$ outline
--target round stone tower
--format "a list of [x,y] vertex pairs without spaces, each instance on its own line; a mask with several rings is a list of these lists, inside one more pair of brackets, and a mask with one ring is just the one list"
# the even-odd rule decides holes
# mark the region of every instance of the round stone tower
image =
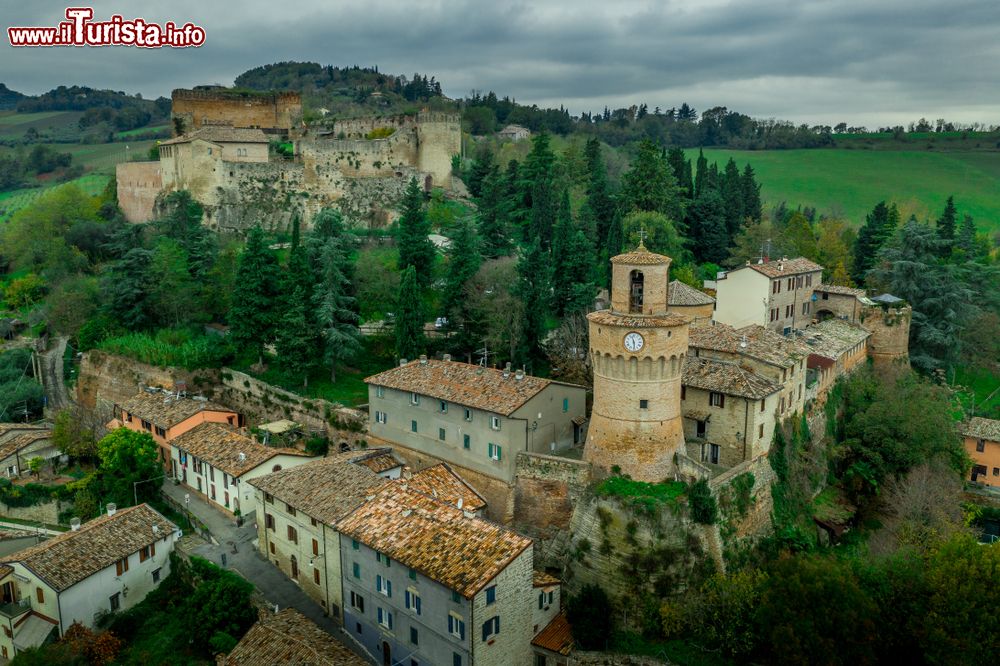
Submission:
[[681,378],[688,345],[688,318],[668,312],[669,269],[671,258],[648,251],[641,243],[636,251],[612,257],[611,308],[589,314],[589,340],[594,376],[594,401],[584,452],[584,459],[606,472],[616,467],[636,480],[656,482],[672,477],[675,470],[674,454],[684,446],[681,406]]

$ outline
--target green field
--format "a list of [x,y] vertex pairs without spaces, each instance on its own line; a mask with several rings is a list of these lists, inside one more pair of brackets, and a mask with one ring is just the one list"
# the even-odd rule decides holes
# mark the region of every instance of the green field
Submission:
[[4,192],[0,193],[0,222],[4,221],[16,211],[28,205],[53,188],[72,183],[78,186],[87,194],[93,196],[102,192],[110,179],[108,175],[95,173],[86,175],[66,183],[50,185],[46,187],[28,188]]
[[[784,200],[789,207],[805,206],[816,207],[821,214],[843,217],[855,225],[863,223],[866,214],[882,199],[898,203],[904,219],[912,213],[921,219],[934,219],[939,215],[949,195],[954,195],[959,214],[972,214],[981,230],[1000,230],[1000,152],[869,151],[844,149],[827,149],[768,151],[739,151],[723,149],[705,149],[705,155],[709,162],[718,161],[720,170],[731,156],[742,169],[745,163],[750,162],[762,187],[762,195],[768,207]],[[686,151],[689,157],[696,160],[698,149]]]
[[29,128],[34,128],[40,132],[55,128],[72,127],[74,131],[83,112],[77,111],[49,111],[33,113],[18,113],[11,111],[0,111],[0,138],[22,137]]

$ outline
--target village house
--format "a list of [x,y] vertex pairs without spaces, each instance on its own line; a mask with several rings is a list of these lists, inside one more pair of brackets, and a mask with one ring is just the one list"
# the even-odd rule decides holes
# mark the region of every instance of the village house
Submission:
[[755,372],[749,367],[734,361],[687,356],[682,378],[681,407],[684,418],[685,442],[689,458],[723,468],[728,468],[764,455],[769,451],[776,422],[782,385]]
[[1000,487],[1000,420],[989,419],[980,417],[973,417],[962,426],[960,432],[964,439],[964,447],[973,462],[970,480],[975,483],[995,487]]
[[838,318],[825,320],[800,332],[798,337],[808,348],[806,390],[807,399],[818,398],[822,400],[839,377],[846,375],[865,362],[868,352],[868,341],[872,334],[860,325]]
[[853,322],[859,322],[865,305],[873,305],[871,301],[867,299],[865,291],[861,289],[836,285],[820,284],[813,289],[816,296],[814,303],[815,317],[819,322],[832,318],[838,318]]
[[259,551],[273,564],[295,582],[332,617],[340,618],[342,609],[340,548],[336,524],[398,473],[399,465],[387,447],[362,452],[352,451],[336,454],[262,476],[249,482],[255,493],[256,518]]
[[109,503],[106,514],[42,543],[4,557],[0,566],[0,626],[4,627],[0,640],[0,654],[8,660],[27,648],[39,646],[52,634],[60,638],[75,621],[91,628],[103,613],[127,610],[140,602],[170,573],[169,556],[180,533],[176,526],[146,504],[119,510]]
[[534,666],[568,666],[569,662],[568,658],[572,651],[574,644],[569,623],[561,607],[561,584],[558,578],[536,569],[533,573],[533,592],[536,600],[532,607],[533,634],[532,645]]
[[716,281],[717,297],[715,320],[737,328],[757,324],[783,334],[809,325],[815,317],[813,298],[814,287],[820,285],[823,267],[807,259],[801,257],[793,259],[784,258],[765,262],[750,263],[721,274]]
[[677,280],[669,282],[668,293],[668,312],[683,315],[690,319],[693,326],[711,320],[714,314],[716,299],[703,292]]
[[217,508],[236,516],[243,514],[252,515],[255,510],[255,497],[253,489],[245,481],[286,468],[300,465],[313,456],[296,449],[266,447],[256,440],[237,431],[227,424],[204,422],[171,440],[171,475],[185,486],[195,491]]
[[519,141],[530,137],[531,133],[530,130],[522,126],[514,124],[510,124],[501,129],[497,134],[498,138],[502,139],[506,139],[514,141]]
[[533,582],[533,549],[531,540],[505,528],[407,487],[402,481],[389,484],[339,523],[345,606],[345,629],[382,663],[463,666],[481,665],[527,666],[531,665],[535,593]]
[[171,471],[171,453],[169,443],[175,438],[202,423],[209,422],[225,423],[231,426],[243,426],[242,418],[234,411],[205,399],[189,397],[153,388],[148,388],[119,405],[114,405],[115,418],[108,425],[109,429],[123,427],[150,434],[160,449],[160,458],[166,471]]
[[228,654],[219,654],[216,660],[217,666],[366,666],[370,663],[360,657],[315,624],[294,608],[285,608],[276,613],[262,612],[259,619]]
[[705,358],[732,362],[748,368],[757,374],[781,385],[782,389],[775,406],[776,417],[779,421],[797,412],[802,412],[805,398],[806,362],[808,355],[808,347],[794,338],[784,336],[760,325],[752,325],[738,329],[716,322],[709,326],[692,327],[690,331],[688,358]]
[[445,461],[486,498],[493,516],[500,519],[510,516],[516,456],[518,452],[557,453],[582,442],[586,410],[586,391],[584,387],[531,376],[520,370],[487,368],[452,360],[446,356],[444,361],[422,358],[367,378],[369,389],[369,440],[376,445],[389,445],[416,469]]
[[29,461],[34,458],[40,458],[47,462],[60,457],[60,450],[52,443],[51,430],[48,426],[40,426],[21,424],[0,424],[0,473],[8,478],[15,478],[30,474]]

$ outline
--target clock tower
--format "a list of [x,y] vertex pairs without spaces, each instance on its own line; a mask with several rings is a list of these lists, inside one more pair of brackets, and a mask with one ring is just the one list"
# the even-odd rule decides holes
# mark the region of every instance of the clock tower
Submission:
[[636,480],[655,482],[672,479],[676,468],[673,455],[684,446],[681,406],[681,378],[688,346],[688,318],[668,311],[669,257],[650,252],[640,243],[636,251],[612,257],[611,308],[589,314],[589,342],[594,378],[594,401],[583,458],[608,473],[616,466]]

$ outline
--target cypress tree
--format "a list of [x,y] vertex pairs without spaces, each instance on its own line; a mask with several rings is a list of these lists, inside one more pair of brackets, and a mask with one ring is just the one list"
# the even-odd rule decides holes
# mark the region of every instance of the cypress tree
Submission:
[[746,163],[741,179],[744,215],[751,220],[758,223],[762,218],[762,203],[760,193],[760,186],[755,179],[755,174],[750,164]]
[[117,323],[129,330],[140,330],[150,327],[153,323],[153,297],[151,268],[153,257],[153,252],[140,247],[136,247],[125,252],[123,257],[113,264],[105,282],[105,288],[108,298],[105,308],[109,316]]
[[486,176],[482,184],[482,195],[478,201],[477,222],[479,235],[482,241],[482,254],[488,258],[496,258],[508,255],[512,247],[509,227],[507,223],[503,179],[495,167],[492,172]]
[[711,262],[721,265],[728,255],[729,237],[727,232],[722,199],[717,191],[711,189],[706,191],[693,202],[688,211],[690,237],[692,242],[692,250],[698,262]]
[[734,236],[738,232],[742,225],[745,217],[743,184],[739,170],[734,160],[730,158],[726,165],[722,175],[720,191],[722,196],[727,230],[730,237]]
[[300,219],[297,214],[293,216],[292,225],[291,250],[295,250],[300,245]]
[[315,338],[314,329],[310,324],[307,313],[307,303],[302,289],[297,287],[292,294],[284,303],[284,312],[280,319],[275,341],[275,346],[281,365],[294,375],[301,375],[303,379],[303,388],[308,387],[308,376],[314,362],[315,346]]
[[445,290],[443,296],[443,308],[448,318],[448,328],[456,334],[455,344],[464,351],[470,351],[475,344],[474,318],[470,304],[465,292],[465,286],[480,268],[482,260],[479,250],[479,241],[476,235],[474,226],[468,220],[459,223],[451,242]]
[[942,256],[946,256],[950,253],[956,237],[957,221],[957,215],[953,200],[953,196],[949,196],[946,202],[946,205],[941,217],[936,221],[936,229],[938,237],[944,242],[941,245],[939,252]]
[[590,176],[587,192],[587,204],[594,218],[596,233],[595,242],[599,245],[604,243],[616,208],[611,187],[608,181],[606,169],[600,150],[600,142],[596,139],[590,139],[587,144],[585,152]]
[[426,344],[424,333],[424,319],[422,310],[421,291],[417,280],[415,267],[411,265],[404,270],[401,278],[395,318],[395,332],[397,357],[411,360],[418,357],[424,351]]
[[691,198],[691,184],[687,181],[690,177],[690,172],[683,148],[673,147],[667,152],[667,160],[671,167],[675,180],[680,187],[687,198]]
[[523,252],[517,264],[518,281],[515,290],[516,297],[521,301],[523,310],[521,334],[514,361],[530,369],[534,368],[534,363],[544,358],[541,342],[545,333],[545,320],[549,310],[549,304],[551,299],[550,264],[548,255],[542,249],[539,241],[536,237]]
[[559,209],[558,219],[553,235],[552,247],[553,285],[553,307],[556,315],[561,318],[565,313],[565,306],[572,288],[572,281],[567,274],[569,266],[573,263],[574,259],[570,254],[572,240],[576,230],[571,213],[568,190],[564,190]]
[[892,236],[898,223],[898,210],[894,204],[890,207],[886,205],[885,201],[880,201],[866,217],[866,222],[859,230],[854,248],[853,279],[860,284],[864,283],[867,272],[874,267],[878,253],[886,240]]
[[684,209],[681,193],[667,161],[653,143],[647,139],[640,144],[638,155],[629,170],[623,175],[620,196],[621,207],[624,214],[639,211],[659,212],[676,221],[683,219]]
[[696,166],[694,182],[694,198],[699,197],[706,188],[708,168],[707,161],[703,154],[703,151],[700,147],[698,157],[696,162]]
[[416,178],[411,178],[403,199],[403,210],[399,222],[399,237],[398,241],[399,255],[399,269],[403,270],[410,266],[414,267],[418,283],[422,289],[428,287],[432,280],[432,269],[435,257],[435,249],[429,238],[430,224],[423,207],[423,197],[417,184]]
[[341,269],[346,251],[339,239],[330,238],[324,243],[321,264],[323,271],[312,299],[315,309],[315,315],[322,337],[325,363],[329,364],[331,381],[336,382],[336,365],[351,360],[361,348],[355,300],[349,294],[349,284]]
[[263,364],[263,348],[274,340],[277,323],[275,315],[279,300],[278,264],[273,252],[266,246],[263,233],[259,226],[249,232],[246,245],[239,258],[231,307],[228,318],[230,329],[230,339],[239,352],[253,352],[258,358],[258,362]]
[[970,215],[966,214],[963,218],[956,241],[956,248],[961,249],[965,254],[966,259],[973,259],[976,253],[976,228],[973,219]]
[[474,163],[469,175],[469,191],[473,196],[478,198],[482,196],[482,189],[484,181],[488,175],[494,172],[496,166],[494,160],[494,155],[487,143],[481,143],[476,150]]
[[524,228],[525,236],[523,240],[527,241],[531,238],[537,238],[545,250],[550,249],[557,213],[557,209],[551,182],[545,178],[536,182],[532,194],[532,207],[530,211],[530,225]]

